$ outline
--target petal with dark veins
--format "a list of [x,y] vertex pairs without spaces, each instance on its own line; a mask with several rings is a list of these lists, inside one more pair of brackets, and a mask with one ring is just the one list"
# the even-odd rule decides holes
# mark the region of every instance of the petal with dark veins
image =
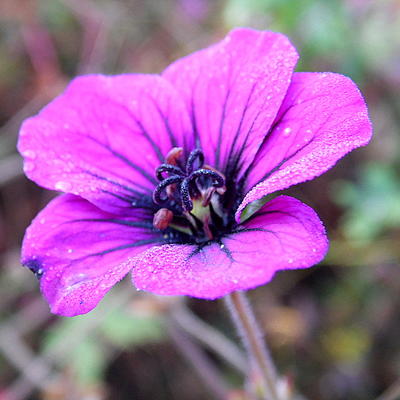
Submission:
[[188,111],[190,115],[197,143],[205,153],[206,163],[221,171],[228,177],[235,179],[240,176],[253,160],[257,151],[277,114],[290,82],[291,76],[298,57],[294,48],[284,35],[272,32],[240,28],[232,31],[222,41],[217,44],[176,61],[164,71],[163,76],[170,81],[183,96]]
[[70,316],[86,313],[93,309],[114,284],[123,278],[132,269],[134,256],[163,240],[161,234],[152,231],[152,222],[145,222],[142,215],[130,216],[118,216],[102,211],[88,201],[72,195],[62,195],[51,201],[47,207],[39,213],[27,230],[22,247],[22,264],[32,270],[40,279],[41,291],[48,302],[53,313]]
[[348,78],[339,74],[327,73],[295,73],[288,91],[272,129],[267,135],[252,165],[248,168],[246,186],[247,193],[235,216],[239,222],[242,210],[250,203],[274,192],[319,176],[328,170],[341,158],[352,150],[368,143],[372,134],[372,127],[368,115],[366,106],[361,94],[354,83]]
[[162,295],[188,295],[201,298],[212,299],[220,297],[237,290],[247,290],[269,282],[277,271],[291,269],[308,268],[321,261],[328,249],[328,243],[323,225],[314,211],[298,200],[284,195],[270,201],[233,233],[221,239],[220,243],[213,242],[201,248],[188,245],[168,245],[156,246],[140,254],[135,260],[135,265],[132,272],[134,285],[138,288]]
[[20,152],[25,158],[24,169],[28,177],[43,187],[81,196],[106,211],[113,212],[120,212],[132,206],[145,208],[152,205],[144,200],[150,198],[156,184],[155,171],[171,148],[180,146],[190,150],[193,146],[193,138],[189,118],[182,100],[170,83],[160,76],[152,75],[127,74],[116,76],[90,75],[76,78],[70,83],[65,92],[49,104],[37,115],[25,121],[21,129],[18,146]]

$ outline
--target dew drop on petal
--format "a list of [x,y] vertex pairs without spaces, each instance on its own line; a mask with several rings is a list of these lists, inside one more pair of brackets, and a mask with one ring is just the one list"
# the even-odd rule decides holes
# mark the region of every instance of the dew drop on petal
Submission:
[[283,132],[283,136],[287,137],[288,136],[289,136],[292,131],[292,129],[288,127],[286,128],[285,128]]
[[84,273],[81,272],[81,273],[70,276],[65,279],[67,285],[69,290],[74,288],[73,287],[76,285],[78,285],[88,280],[88,276]]
[[305,131],[304,142],[306,142],[306,143],[311,141],[313,137],[313,135],[312,130],[308,129]]
[[36,166],[35,165],[34,163],[27,161],[26,163],[25,161],[23,168],[24,172],[26,172],[26,173],[34,170]]
[[56,181],[55,188],[57,190],[66,192],[70,190],[71,190],[72,186],[69,182],[59,181],[57,183]]
[[36,152],[32,150],[28,149],[26,150],[25,150],[21,152],[22,156],[27,157],[25,158],[35,159],[36,157]]

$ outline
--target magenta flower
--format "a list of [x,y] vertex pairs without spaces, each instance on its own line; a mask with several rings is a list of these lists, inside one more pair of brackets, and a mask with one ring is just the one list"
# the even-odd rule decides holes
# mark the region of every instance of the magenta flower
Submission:
[[18,147],[25,160],[24,168],[28,177],[43,187],[66,193],[52,201],[34,220],[28,229],[23,243],[22,262],[40,278],[41,289],[54,313],[69,316],[85,313],[93,309],[111,287],[131,271],[136,288],[163,295],[187,295],[214,300],[233,291],[249,289],[269,282],[277,270],[311,267],[326,255],[328,244],[322,223],[311,208],[288,196],[275,197],[246,219],[241,221],[241,214],[247,205],[268,195],[324,173],[349,151],[368,142],[371,135],[371,126],[361,94],[350,79],[334,73],[293,73],[298,55],[286,37],[280,34],[236,28],[220,43],[175,62],[160,75],[129,74],[116,76],[91,75],[75,78],[65,92],[22,126]]

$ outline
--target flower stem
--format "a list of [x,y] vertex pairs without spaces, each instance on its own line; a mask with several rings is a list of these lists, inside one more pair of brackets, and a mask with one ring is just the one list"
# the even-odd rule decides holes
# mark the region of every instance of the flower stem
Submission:
[[273,400],[279,400],[277,385],[277,373],[267,349],[263,341],[261,332],[249,303],[243,292],[234,292],[225,297],[225,299],[233,321],[241,337],[243,344],[246,349],[250,359],[255,363],[261,374],[263,379],[265,388],[267,392],[267,398]]

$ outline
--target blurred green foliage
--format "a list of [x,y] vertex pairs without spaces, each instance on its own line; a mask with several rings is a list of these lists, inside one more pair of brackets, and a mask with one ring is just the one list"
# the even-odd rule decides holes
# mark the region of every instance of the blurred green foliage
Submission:
[[400,47],[400,17],[395,1],[391,0],[373,1],[329,0],[228,0],[224,13],[224,18],[229,26],[252,26],[263,29],[269,29],[288,34],[292,41],[301,48],[301,54],[299,69],[308,70],[332,70],[349,75],[357,82],[364,83],[369,78],[367,73],[372,72],[378,74],[398,74],[395,70]]
[[365,242],[369,243],[378,237],[400,227],[400,177],[396,171],[390,165],[378,164],[370,164],[360,171],[360,176],[357,185],[349,181],[336,182],[332,187],[332,197],[346,210],[342,218],[342,223],[343,231],[346,237],[351,240]]
[[144,315],[135,310],[126,303],[119,305],[109,296],[105,298],[99,306],[90,313],[72,318],[60,318],[57,323],[51,326],[42,337],[43,343],[42,352],[49,353],[57,352],[62,348],[68,347],[67,356],[64,360],[65,365],[72,370],[75,378],[82,384],[100,382],[103,378],[103,372],[112,354],[111,349],[133,349],[137,346],[141,346],[164,339],[164,332],[160,318],[151,314]]

